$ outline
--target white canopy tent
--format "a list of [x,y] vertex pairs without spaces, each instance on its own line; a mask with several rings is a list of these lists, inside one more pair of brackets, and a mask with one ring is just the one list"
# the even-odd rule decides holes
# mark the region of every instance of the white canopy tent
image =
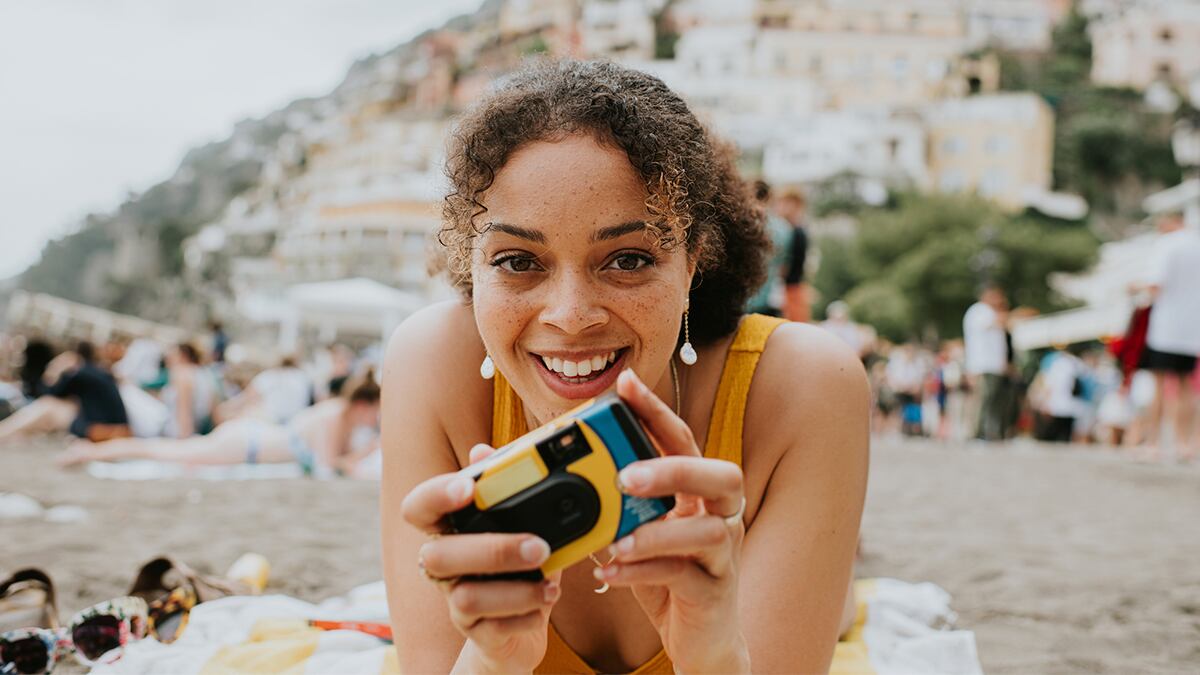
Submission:
[[280,331],[280,346],[287,351],[295,349],[302,327],[316,327],[321,341],[330,342],[340,335],[369,336],[378,335],[383,342],[395,327],[409,315],[429,303],[419,294],[402,291],[367,278],[360,277],[333,281],[300,284],[289,287],[285,293],[288,309]]

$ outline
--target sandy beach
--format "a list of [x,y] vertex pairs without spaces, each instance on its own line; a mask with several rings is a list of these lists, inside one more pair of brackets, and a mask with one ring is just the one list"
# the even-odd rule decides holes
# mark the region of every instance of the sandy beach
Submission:
[[[1138,464],[1104,450],[1061,450],[1030,446],[983,448],[883,441],[875,443],[859,575],[935,582],[952,592],[961,627],[975,630],[984,669],[992,673],[1069,672],[1108,673],[1194,671],[1200,657],[1200,468]],[[269,590],[316,601],[380,578],[376,483],[298,480],[118,482],[55,469],[51,458],[61,443],[42,442],[0,448],[0,491],[25,493],[47,506],[73,503],[91,515],[85,523],[57,524],[38,519],[0,521],[6,544],[0,551],[0,572],[27,566],[41,566],[57,581],[63,618],[86,605],[124,593],[140,563],[162,552],[174,555],[203,571],[220,572],[242,552],[256,551],[268,556],[273,566]]]

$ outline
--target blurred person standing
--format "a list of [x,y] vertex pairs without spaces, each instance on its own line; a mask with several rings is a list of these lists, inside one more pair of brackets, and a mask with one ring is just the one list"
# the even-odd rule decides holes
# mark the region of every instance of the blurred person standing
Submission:
[[791,228],[787,263],[784,275],[784,295],[783,316],[790,321],[807,322],[811,321],[811,300],[809,287],[805,280],[805,270],[809,242],[805,224],[806,198],[801,190],[793,188],[786,191],[777,203],[777,212]]
[[923,436],[922,413],[923,390],[925,386],[928,369],[920,354],[912,343],[905,343],[894,348],[889,355],[886,371],[887,380],[896,398],[896,404],[899,409],[901,420],[901,432],[907,436]]
[[225,354],[229,344],[229,338],[223,328],[223,324],[217,321],[210,322],[211,342],[211,359],[213,363],[218,365],[223,366],[225,361]]
[[944,343],[939,359],[940,378],[944,400],[943,407],[942,422],[938,436],[944,440],[963,441],[967,439],[968,434],[966,422],[966,402],[969,394],[964,369],[964,352],[962,342],[957,340]]
[[1085,365],[1075,354],[1060,346],[1041,360],[1040,383],[1035,395],[1035,405],[1041,417],[1036,435],[1039,440],[1062,443],[1073,441],[1078,420],[1085,414]]
[[1008,376],[1009,354],[1006,332],[1008,303],[1000,286],[988,283],[981,292],[978,301],[969,307],[964,316],[963,324],[965,359],[964,366],[975,402],[971,407],[978,410],[975,438],[988,441],[1004,440],[1005,432],[1005,419],[1007,412],[1005,380]]
[[860,359],[864,359],[868,344],[863,327],[852,321],[849,314],[849,307],[844,301],[838,300],[829,304],[826,310],[826,320],[821,323],[820,327],[831,332],[853,349]]
[[[1159,453],[1161,427],[1165,417],[1173,421],[1175,444],[1181,458],[1188,459],[1197,455],[1196,441],[1191,437],[1191,427],[1196,416],[1196,394],[1187,381],[1196,369],[1200,345],[1200,229],[1184,226],[1180,214],[1171,214],[1160,226],[1161,235],[1156,254],[1148,273],[1146,287],[1153,299],[1146,336],[1146,346],[1140,365],[1154,374],[1156,395],[1149,412],[1148,438],[1153,445],[1156,459]],[[1168,387],[1174,388],[1176,395],[1168,401]]]
[[750,299],[747,305],[747,311],[772,316],[781,316],[784,297],[784,279],[790,263],[791,240],[793,235],[791,225],[771,209],[771,188],[765,181],[757,180],[753,186],[756,203],[764,210],[766,230],[772,242],[772,254],[767,264],[767,278],[763,285]]

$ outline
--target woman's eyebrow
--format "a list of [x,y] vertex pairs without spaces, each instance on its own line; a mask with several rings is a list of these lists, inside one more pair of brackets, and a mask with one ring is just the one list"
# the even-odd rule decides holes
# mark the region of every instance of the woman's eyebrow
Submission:
[[541,244],[546,244],[546,237],[541,231],[510,224],[494,222],[488,222],[483,230],[483,233],[494,231],[500,232]]
[[602,228],[593,232],[590,239],[594,242],[610,240],[619,238],[627,234],[644,230],[647,228],[645,221],[632,221],[623,224]]

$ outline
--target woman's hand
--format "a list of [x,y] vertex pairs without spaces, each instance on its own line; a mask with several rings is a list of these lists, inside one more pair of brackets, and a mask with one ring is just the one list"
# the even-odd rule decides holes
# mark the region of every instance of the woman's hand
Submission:
[[618,380],[617,391],[643,423],[665,456],[628,465],[620,474],[621,489],[626,494],[645,497],[675,495],[676,507],[665,519],[646,524],[609,547],[612,563],[595,571],[598,579],[613,586],[629,586],[656,629],[677,672],[750,672],[749,654],[741,629],[738,611],[738,566],[745,529],[742,519],[744,503],[742,471],[735,463],[702,457],[689,427],[630,371],[625,371]]
[[[442,536],[446,514],[466,506],[473,499],[474,481],[460,472],[436,476],[418,485],[403,499],[402,514],[406,521],[434,538],[421,547],[416,564],[444,593],[453,625],[468,639],[454,669],[458,672],[529,672],[540,663],[546,651],[548,622],[551,609],[560,596],[560,572],[543,581],[463,581],[460,577],[535,570],[551,555],[548,543],[531,534],[479,534]],[[488,446],[479,445],[471,450],[470,459],[473,464],[495,451]]]

